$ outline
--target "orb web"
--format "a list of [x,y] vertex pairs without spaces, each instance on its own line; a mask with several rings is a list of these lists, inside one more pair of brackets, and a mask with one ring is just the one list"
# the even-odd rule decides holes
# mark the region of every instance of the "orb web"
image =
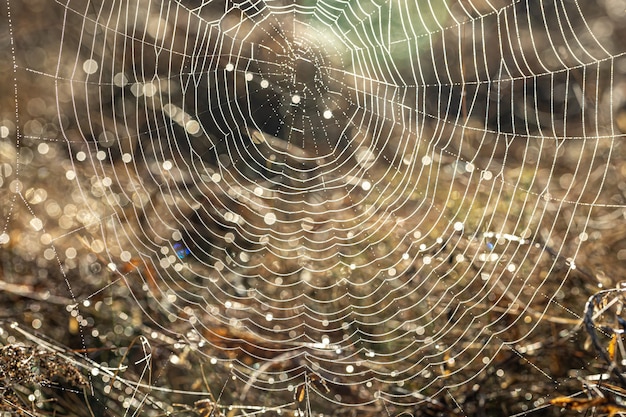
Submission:
[[[23,5],[8,0],[6,10],[9,65],[4,64],[1,128],[3,230],[0,238],[8,293],[24,296],[24,288],[46,289],[40,301],[64,306],[71,325],[57,329],[40,314],[29,323],[57,343],[78,345],[73,362],[91,371],[90,384],[120,391],[118,396],[94,396],[90,403],[131,413],[180,411],[180,404],[237,415],[262,414],[332,415],[334,410],[367,410],[374,414],[437,409],[473,415],[480,407],[481,386],[493,380],[503,389],[503,398],[525,398],[505,409],[510,415],[549,407],[553,386],[569,392],[580,386],[575,376],[562,372],[570,359],[557,359],[553,369],[543,369],[537,356],[556,349],[581,328],[575,325],[585,314],[584,303],[598,286],[615,286],[618,280],[601,265],[623,259],[623,171],[620,167],[624,61],[619,42],[621,17],[605,2],[597,8],[587,2],[563,2],[253,1],[76,1]],[[109,370],[135,352],[134,377]],[[53,344],[17,325],[11,330],[45,347]],[[95,358],[90,349],[123,352]],[[167,403],[158,392],[188,399]],[[189,369],[191,381],[179,382],[180,369]]]

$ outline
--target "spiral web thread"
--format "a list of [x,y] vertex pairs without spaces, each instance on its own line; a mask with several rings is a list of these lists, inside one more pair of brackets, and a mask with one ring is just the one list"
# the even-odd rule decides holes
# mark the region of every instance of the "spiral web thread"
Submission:
[[[624,170],[621,155],[624,54],[619,39],[624,18],[615,2],[361,1],[75,1],[44,4],[7,1],[3,37],[6,43],[1,123],[4,291],[44,302],[22,323],[2,327],[8,341],[25,340],[53,350],[67,344],[66,359],[89,375],[91,407],[130,414],[192,411],[209,413],[322,415],[355,408],[372,414],[445,408],[461,415],[475,413],[480,393],[490,401],[517,398],[506,413],[555,411],[548,401],[560,390],[573,395],[581,386],[575,374],[563,372],[568,354],[546,369],[537,358],[578,332],[585,302],[598,286],[614,286],[619,277],[599,272],[602,262],[622,260]],[[55,328],[40,310],[62,307],[69,323]],[[494,381],[503,394],[485,393],[483,386]],[[594,241],[606,242],[603,253],[585,248]]]

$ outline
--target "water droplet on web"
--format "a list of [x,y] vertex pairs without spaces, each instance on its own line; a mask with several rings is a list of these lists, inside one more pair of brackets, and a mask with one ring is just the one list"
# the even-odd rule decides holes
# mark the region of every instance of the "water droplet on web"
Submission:
[[272,212],[268,212],[270,213],[265,214],[264,218],[264,222],[268,225],[272,225],[276,222],[277,218],[275,214]]
[[157,86],[153,83],[152,82],[148,82],[143,85],[143,94],[147,97],[152,97],[156,94],[158,90]]
[[98,69],[98,64],[95,60],[91,59],[88,59],[84,61],[83,66],[83,71],[88,74],[90,75],[95,73]]
[[185,124],[185,129],[189,134],[194,135],[200,132],[200,125],[197,121],[193,120],[189,121]]
[[65,256],[70,259],[71,259],[75,258],[77,254],[77,250],[73,247],[68,247],[65,252]]
[[51,260],[55,258],[56,254],[53,248],[48,248],[46,250],[45,248],[43,255],[46,260]]
[[323,113],[324,120],[325,119],[331,119],[333,115],[332,113],[333,112],[329,110],[325,110]]
[[228,63],[225,68],[227,70],[225,71],[232,72],[234,69],[234,65],[232,63]]
[[128,79],[125,74],[120,72],[120,73],[115,74],[114,78],[113,79],[114,85],[121,88],[122,87],[126,86],[128,83]]
[[356,162],[361,166],[366,169],[370,168],[376,160],[376,155],[370,149],[365,147],[362,147],[357,150],[356,155]]
[[296,94],[291,97],[292,104],[299,104],[301,101],[301,96],[297,94]]
[[142,84],[137,82],[138,83],[133,83],[133,84],[130,89],[132,94],[137,97],[141,97],[139,96],[143,95],[143,86]]
[[36,231],[38,231],[42,230],[43,226],[43,223],[41,219],[34,217],[36,218],[31,219],[30,224],[32,228]]

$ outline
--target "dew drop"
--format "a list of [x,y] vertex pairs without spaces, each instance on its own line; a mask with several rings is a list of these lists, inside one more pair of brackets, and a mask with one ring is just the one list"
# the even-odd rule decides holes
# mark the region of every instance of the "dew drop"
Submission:
[[122,87],[126,86],[128,83],[128,79],[125,74],[120,72],[121,73],[118,73],[114,76],[113,81],[116,86],[121,88]]
[[43,226],[43,223],[41,219],[34,217],[36,218],[31,219],[30,224],[30,225],[35,231],[39,231],[42,230]]
[[200,125],[197,121],[193,120],[191,120],[185,124],[185,129],[189,134],[193,135],[197,134],[200,130]]
[[98,64],[95,60],[91,59],[87,59],[83,64],[83,69],[85,73],[90,74],[90,75],[95,73],[98,69]]
[[264,218],[264,222],[268,225],[273,225],[276,221],[277,220],[276,215],[272,212],[268,212],[270,213],[265,214]]

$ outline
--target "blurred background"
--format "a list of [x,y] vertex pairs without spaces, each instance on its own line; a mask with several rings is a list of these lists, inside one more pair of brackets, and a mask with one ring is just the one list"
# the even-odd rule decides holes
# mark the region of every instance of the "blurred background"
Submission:
[[387,416],[616,415],[626,412],[622,304],[626,239],[623,135],[626,128],[624,33],[626,26],[626,3],[612,0],[572,2],[442,1],[90,1],[10,0],[0,7],[0,350],[0,410],[11,415]]

